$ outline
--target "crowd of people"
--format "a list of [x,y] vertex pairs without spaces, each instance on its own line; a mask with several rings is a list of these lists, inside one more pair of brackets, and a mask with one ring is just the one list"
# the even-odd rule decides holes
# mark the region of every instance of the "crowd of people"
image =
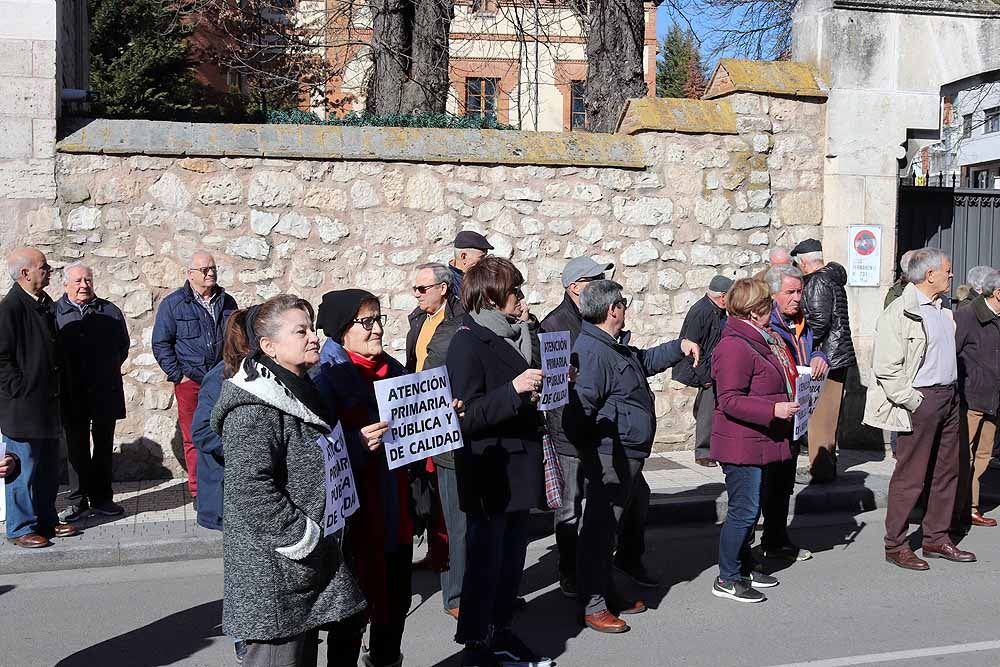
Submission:
[[[793,486],[835,481],[841,405],[857,361],[851,337],[844,266],[825,260],[817,239],[770,251],[768,268],[747,279],[716,276],[687,314],[679,338],[643,350],[632,345],[626,322],[631,302],[613,277],[614,265],[583,256],[568,261],[562,274],[563,301],[539,321],[524,297],[524,275],[476,232],[462,231],[455,240],[454,260],[417,266],[411,287],[418,306],[409,316],[404,361],[397,361],[383,346],[388,323],[380,296],[356,287],[327,292],[318,307],[287,293],[242,309],[218,282],[218,267],[210,252],[193,253],[183,286],[160,300],[152,337],[153,355],[173,388],[189,484],[201,526],[224,532],[223,626],[242,665],[316,665],[320,632],[326,633],[328,665],[401,666],[416,536],[428,533],[430,567],[440,574],[443,611],[456,620],[463,665],[546,667],[552,661],[529,648],[512,629],[526,557],[530,511],[552,508],[561,592],[576,601],[580,624],[604,634],[629,631],[625,616],[646,612],[644,600],[627,597],[615,584],[616,572],[644,589],[660,585],[643,563],[649,488],[642,474],[657,431],[655,402],[648,378],[672,368],[672,379],[694,388],[695,456],[698,465],[721,466],[729,498],[712,595],[740,602],[759,603],[778,581],[761,566],[762,559],[807,560],[813,554],[792,541],[786,529]],[[886,511],[885,560],[904,569],[928,570],[907,541],[908,517],[925,493],[922,555],[958,562],[977,560],[956,545],[972,526],[996,526],[980,509],[980,481],[993,452],[1000,392],[1000,271],[976,266],[962,301],[951,304],[951,261],[941,250],[923,248],[908,252],[878,320],[863,423],[891,433],[896,462]],[[0,426],[6,453],[0,460],[7,496],[7,538],[21,548],[41,548],[78,533],[74,523],[91,514],[119,516],[111,485],[115,422],[126,415],[121,370],[131,346],[124,316],[115,305],[96,295],[92,270],[79,262],[62,269],[65,294],[55,303],[46,292],[52,270],[41,251],[24,247],[7,258],[14,285],[0,304]],[[406,467],[389,468],[383,448],[390,425],[380,418],[375,382],[444,366],[465,445]],[[327,498],[322,440],[338,425],[343,429],[360,505],[341,531],[323,529]],[[538,334],[568,332],[572,348],[568,404],[545,412],[537,408],[544,380]],[[798,377],[824,379],[806,434],[794,438]],[[56,515],[60,439],[67,445],[70,489],[65,510]],[[763,518],[760,545],[754,546],[755,526]],[[796,468],[801,449],[809,464]]]

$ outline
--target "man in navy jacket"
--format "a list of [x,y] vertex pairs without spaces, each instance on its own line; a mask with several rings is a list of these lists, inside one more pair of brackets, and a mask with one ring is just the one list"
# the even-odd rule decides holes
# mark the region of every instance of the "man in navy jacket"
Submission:
[[183,286],[165,297],[157,310],[152,339],[153,355],[169,381],[173,383],[178,413],[178,420],[184,443],[184,453],[191,495],[197,496],[197,453],[191,437],[191,424],[198,401],[198,395],[204,376],[221,360],[225,322],[238,305],[217,282],[218,270],[213,256],[205,251],[198,251],[193,254],[187,273],[188,279]]
[[644,540],[631,540],[613,555],[620,524],[642,533],[650,492],[641,471],[650,453],[656,429],[655,400],[646,378],[670,368],[686,356],[693,356],[696,366],[701,354],[698,345],[682,338],[643,350],[628,346],[624,315],[630,302],[621,295],[621,284],[602,279],[588,284],[581,293],[580,310],[584,320],[573,353],[581,365],[563,424],[579,451],[588,484],[577,559],[578,599],[583,607],[584,624],[600,632],[619,633],[630,629],[618,614],[640,613],[646,609],[643,601],[625,602],[614,591],[612,567],[616,567],[640,586],[655,587],[659,584],[647,573],[642,563]]

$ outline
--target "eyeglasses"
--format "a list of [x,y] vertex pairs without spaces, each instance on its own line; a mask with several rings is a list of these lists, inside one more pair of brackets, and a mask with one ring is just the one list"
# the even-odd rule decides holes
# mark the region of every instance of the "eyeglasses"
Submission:
[[525,297],[524,293],[523,292],[520,288],[514,288],[513,293],[514,295],[519,301],[524,299]]
[[591,282],[605,279],[605,275],[602,273],[595,276],[585,277],[578,278],[575,282],[580,283],[587,283]]
[[352,320],[353,323],[361,324],[366,331],[372,331],[376,321],[383,330],[387,321],[387,315],[383,315],[373,316]]
[[613,307],[621,306],[625,311],[630,307],[632,300],[631,298],[622,297],[613,303]]
[[195,271],[200,272],[203,276],[207,276],[211,273],[217,274],[217,267],[213,265],[214,266],[200,267],[190,267],[188,271]]
[[421,286],[414,285],[412,288],[413,292],[417,293],[421,295],[425,294],[430,289],[439,285],[445,284],[443,281],[435,283]]

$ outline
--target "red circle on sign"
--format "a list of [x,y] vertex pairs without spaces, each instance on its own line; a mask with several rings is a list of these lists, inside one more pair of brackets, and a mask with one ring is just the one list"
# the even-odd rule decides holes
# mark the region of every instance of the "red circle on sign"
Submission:
[[855,250],[861,255],[866,256],[872,254],[876,249],[877,243],[875,235],[869,230],[862,230],[856,234],[853,243]]

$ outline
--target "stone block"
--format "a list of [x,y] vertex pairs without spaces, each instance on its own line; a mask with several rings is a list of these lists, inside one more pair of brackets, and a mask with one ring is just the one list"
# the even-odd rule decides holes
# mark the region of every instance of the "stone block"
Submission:
[[100,225],[102,213],[101,208],[86,206],[82,206],[72,210],[68,215],[66,229],[69,231],[85,231],[97,229]]
[[668,268],[657,272],[657,278],[658,284],[661,288],[669,290],[675,290],[684,285],[684,275],[674,269]]
[[290,211],[282,214],[278,223],[273,229],[273,232],[301,239],[308,238],[312,227],[306,217],[299,213],[294,211]]
[[33,157],[33,128],[32,119],[27,117],[10,116],[8,117],[0,117],[0,159],[7,158],[28,158]]
[[40,160],[28,158],[24,159],[0,160],[0,199],[52,199],[56,198],[55,165],[54,160]]
[[733,230],[743,230],[755,228],[765,227],[770,226],[771,218],[770,214],[761,212],[755,213],[738,213],[733,215],[730,219],[730,225]]
[[349,227],[338,219],[333,219],[322,216],[315,216],[313,220],[317,228],[320,238],[323,243],[332,244],[336,243],[343,239],[348,237],[350,233]]
[[228,173],[203,183],[199,189],[198,200],[205,205],[219,204],[223,205],[240,203],[242,196],[242,183],[239,177],[232,173]]
[[373,185],[369,182],[364,180],[358,180],[353,183],[350,190],[351,203],[355,209],[366,209],[374,207],[378,205],[378,196]]
[[302,203],[306,207],[325,210],[329,210],[341,212],[346,210],[348,202],[348,196],[346,192],[337,188],[332,188],[325,184],[314,185],[306,195]]
[[32,41],[25,39],[8,39],[0,38],[0,76],[32,77]]
[[715,196],[709,199],[703,199],[699,198],[695,203],[695,218],[699,224],[714,229],[718,229],[722,227],[729,218],[732,208],[730,204],[724,197],[719,196]]
[[633,201],[625,201],[621,209],[619,218],[625,225],[644,226],[655,226],[672,222],[674,207],[673,201],[665,197],[657,198],[643,197]]
[[629,245],[621,254],[621,263],[625,266],[637,266],[659,259],[660,253],[655,244],[651,241],[641,241]]
[[696,265],[717,266],[725,262],[725,255],[721,248],[714,246],[695,244],[690,249],[690,259],[691,263]]
[[403,205],[407,208],[430,212],[441,210],[444,205],[443,198],[444,190],[440,180],[433,175],[425,171],[421,171],[407,179],[403,196]]
[[247,259],[258,260],[265,260],[269,253],[270,247],[265,239],[257,237],[242,236],[231,241],[227,247],[227,253]]
[[192,196],[183,182],[178,176],[170,172],[165,172],[148,190],[149,194],[164,208],[169,210],[180,211],[186,208],[192,202]]
[[56,79],[57,65],[56,42],[53,40],[36,40],[32,42],[32,76],[43,79]]
[[[250,184],[247,201],[250,206],[270,207],[289,206],[299,204],[303,191],[303,186],[300,180],[291,173],[267,170],[255,172]],[[370,183],[362,181],[355,185],[363,183],[374,192]]]
[[788,225],[816,225],[822,223],[822,198],[820,194],[815,192],[789,192],[780,194],[777,204],[778,213],[783,224]]

